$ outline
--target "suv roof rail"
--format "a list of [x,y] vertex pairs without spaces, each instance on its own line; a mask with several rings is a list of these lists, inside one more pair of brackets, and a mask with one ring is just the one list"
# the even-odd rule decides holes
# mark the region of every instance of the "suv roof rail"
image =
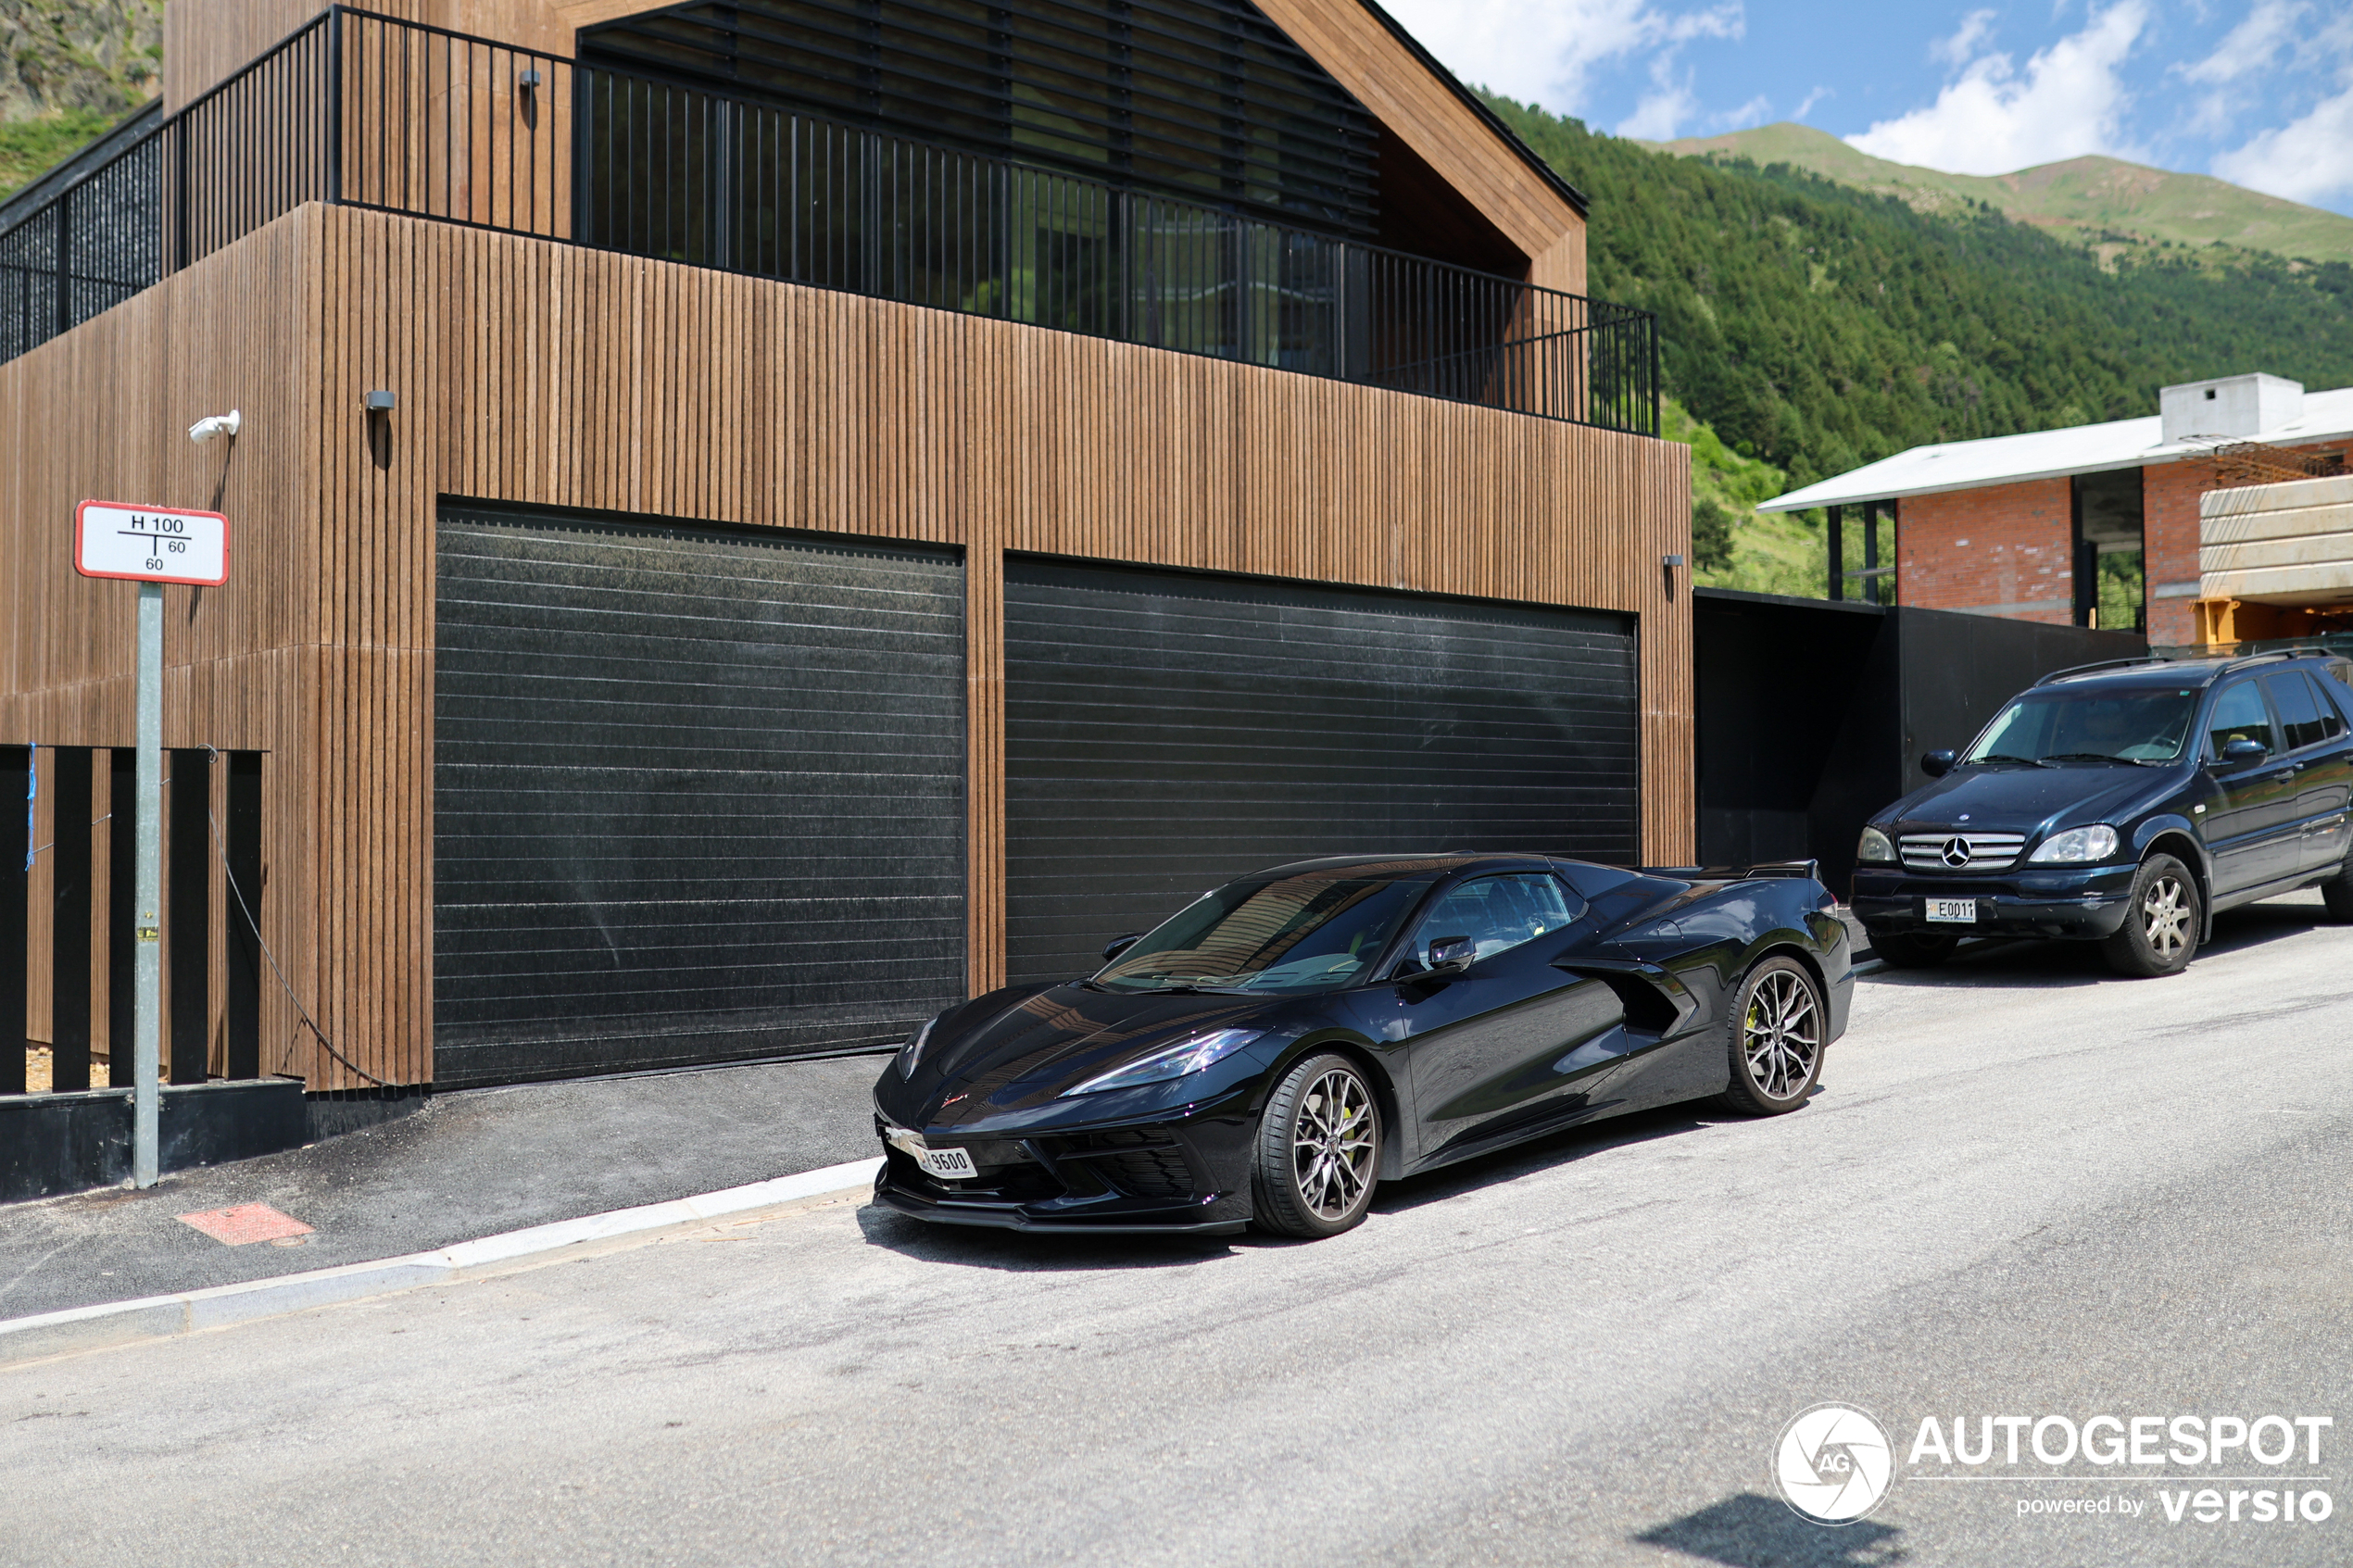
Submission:
[[2223,666],[2224,671],[2233,671],[2261,662],[2308,657],[2326,657],[2325,650],[2318,647],[2293,647],[2285,649],[2274,649],[2231,659]]
[[2050,672],[2037,679],[2032,685],[2039,686],[2070,677],[2099,671],[2166,662],[2152,654],[2104,660],[2063,669]]

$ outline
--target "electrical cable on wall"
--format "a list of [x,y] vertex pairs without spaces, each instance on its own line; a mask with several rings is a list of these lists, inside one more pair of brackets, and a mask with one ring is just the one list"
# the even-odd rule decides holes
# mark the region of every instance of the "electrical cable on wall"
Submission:
[[[301,1027],[307,1027],[328,1055],[346,1069],[372,1085],[389,1088],[395,1086],[361,1068],[346,1057],[321,1030],[292,987],[274,955],[259,931],[258,921],[239,886],[228,860],[223,835],[208,802],[208,822],[224,871],[224,879],[258,945],[300,1019],[295,1034],[298,1036]],[[202,746],[210,759],[217,761],[221,754],[209,745]]]

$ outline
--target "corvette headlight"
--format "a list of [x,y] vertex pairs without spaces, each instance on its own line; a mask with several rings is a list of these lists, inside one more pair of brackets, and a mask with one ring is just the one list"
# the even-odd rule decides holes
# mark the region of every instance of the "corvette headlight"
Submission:
[[2113,826],[2099,824],[2067,831],[2054,835],[2043,843],[2030,857],[2031,863],[2087,864],[2105,860],[2115,854],[2120,845],[2119,835]]
[[1223,1029],[1185,1040],[1063,1091],[1064,1098],[1176,1079],[1202,1072],[1226,1057],[1262,1037],[1264,1031],[1246,1029]]
[[1856,859],[1859,863],[1871,864],[1895,864],[1898,859],[1894,845],[1886,834],[1875,827],[1866,826],[1862,831],[1857,845]]
[[902,1078],[911,1077],[931,1035],[940,1020],[941,1014],[925,1022],[903,1047],[897,1056],[897,1067]]

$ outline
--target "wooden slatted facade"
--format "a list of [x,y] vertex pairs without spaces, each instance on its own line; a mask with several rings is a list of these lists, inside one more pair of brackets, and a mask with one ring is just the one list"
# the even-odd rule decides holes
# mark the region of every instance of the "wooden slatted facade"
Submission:
[[[1003,557],[1019,551],[1623,612],[1638,618],[1643,853],[1656,862],[1692,855],[1692,652],[1687,576],[1661,563],[1690,549],[1688,455],[1677,445],[1500,410],[443,223],[308,205],[0,369],[0,428],[14,459],[0,470],[0,742],[122,746],[132,738],[132,590],[73,574],[69,518],[83,496],[221,508],[236,527],[231,582],[220,589],[167,588],[165,746],[264,751],[264,936],[345,1065],[303,1033],[284,992],[264,976],[262,1071],[298,1073],[315,1089],[432,1081],[434,521],[445,495],[951,546],[967,562],[971,985],[981,990],[1003,977]],[[1461,174],[1549,282],[1572,286],[1582,275],[1582,219],[1500,148],[1475,144],[1470,114],[1428,78],[1386,90],[1432,166]],[[317,10],[306,0],[261,4],[174,0],[174,37],[213,44],[172,54],[173,94],[184,99]],[[1347,0],[1264,0],[1265,8],[1362,94],[1411,57]],[[596,6],[385,5],[485,31],[496,12],[594,12]],[[235,407],[245,418],[236,440],[192,447],[187,424]],[[396,394],[397,410],[371,422],[361,401],[374,388]],[[545,48],[563,38],[512,25],[500,33]],[[1354,55],[1326,38],[1353,26]]]

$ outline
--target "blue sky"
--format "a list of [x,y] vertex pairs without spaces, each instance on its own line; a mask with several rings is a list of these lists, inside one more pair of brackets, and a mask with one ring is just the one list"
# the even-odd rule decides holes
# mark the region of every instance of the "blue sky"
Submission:
[[1617,133],[1667,140],[1796,119],[1840,136],[1875,156],[1960,173],[1992,174],[2094,152],[2203,174],[2353,215],[2353,0],[2042,0],[2012,5],[1758,0],[1383,0],[1389,9],[1462,77]]

